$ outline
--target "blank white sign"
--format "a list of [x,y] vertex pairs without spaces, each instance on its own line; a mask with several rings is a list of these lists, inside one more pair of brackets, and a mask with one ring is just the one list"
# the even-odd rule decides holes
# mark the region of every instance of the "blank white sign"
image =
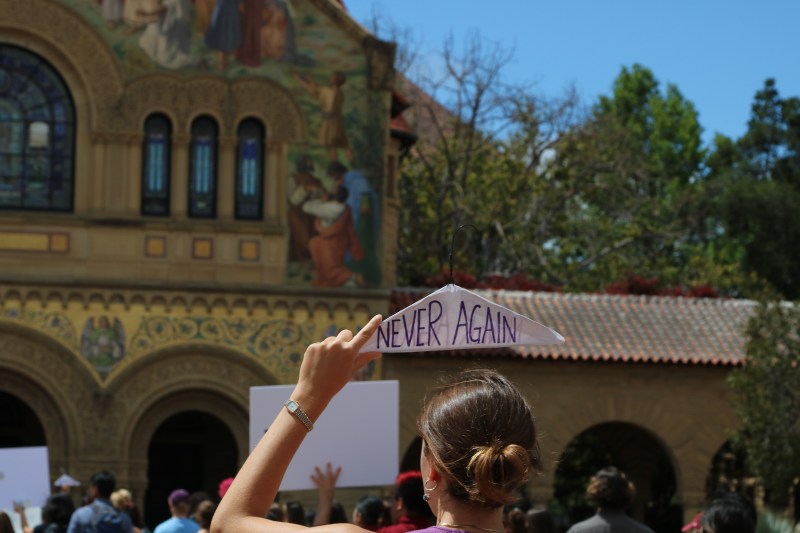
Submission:
[[0,509],[6,512],[12,520],[16,530],[21,533],[18,514],[13,512],[14,502],[20,502],[26,509],[26,515],[31,525],[36,525],[40,522],[39,508],[43,507],[50,494],[48,451],[47,447],[19,447],[17,448],[0,448]]
[[[281,490],[307,490],[316,488],[310,478],[315,466],[323,467],[328,463],[343,468],[336,487],[358,487],[392,485],[398,473],[399,407],[399,386],[397,381],[349,382],[333,400],[309,433],[292,461],[280,486]],[[279,412],[294,389],[294,385],[251,387],[250,392],[250,446],[252,450]]]

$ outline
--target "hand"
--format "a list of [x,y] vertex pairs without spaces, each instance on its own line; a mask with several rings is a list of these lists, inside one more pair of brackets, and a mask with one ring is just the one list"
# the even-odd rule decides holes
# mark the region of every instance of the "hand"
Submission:
[[332,467],[331,463],[327,463],[324,473],[319,467],[315,467],[314,472],[310,477],[318,489],[320,498],[324,498],[328,500],[332,500],[336,483],[341,472],[341,467],[337,467],[334,471]]
[[335,337],[330,337],[319,343],[312,344],[306,349],[301,366],[299,378],[294,397],[308,399],[317,404],[322,410],[327,404],[361,368],[371,361],[381,356],[380,352],[358,353],[364,344],[375,334],[382,320],[381,315],[376,315],[354,336],[350,330],[343,330]]
[[22,503],[18,502],[13,502],[13,510],[18,513],[20,514],[24,513],[25,508],[24,507]]

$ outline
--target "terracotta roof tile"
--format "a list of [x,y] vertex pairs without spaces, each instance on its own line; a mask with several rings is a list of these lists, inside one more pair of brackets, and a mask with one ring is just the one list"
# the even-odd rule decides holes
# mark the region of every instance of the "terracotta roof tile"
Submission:
[[[672,363],[684,364],[738,365],[744,358],[744,326],[756,307],[756,302],[744,300],[650,296],[475,290],[482,296],[555,329],[567,339],[565,345],[531,346],[486,350],[464,350],[448,352],[453,357],[482,356],[566,360]],[[433,291],[415,288],[397,288],[392,293],[392,315]]]

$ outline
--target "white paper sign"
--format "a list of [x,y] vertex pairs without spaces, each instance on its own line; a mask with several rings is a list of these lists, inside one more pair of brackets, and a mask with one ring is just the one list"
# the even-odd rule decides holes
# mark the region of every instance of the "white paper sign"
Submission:
[[449,284],[383,321],[378,330],[365,344],[361,352],[377,351],[387,353],[414,352],[501,347],[528,345],[563,344],[565,339],[556,331],[472,292],[453,284]]
[[[25,514],[27,523],[29,527],[33,527],[42,523],[41,512],[41,507],[25,507]],[[1,511],[5,512],[9,517],[13,528],[14,528],[15,533],[24,533],[21,520],[19,514],[12,509],[6,509],[0,508]]]
[[[324,467],[327,463],[343,468],[336,487],[356,487],[392,485],[398,473],[399,423],[399,386],[397,381],[373,381],[369,382],[351,382],[333,399],[319,420],[314,422],[314,428],[307,436],[291,463],[281,484],[280,490],[304,490],[316,488],[310,478],[315,466]],[[293,390],[295,386],[275,386],[251,387],[250,392],[250,446],[252,450],[274,419]]]
[[18,448],[0,448],[0,508],[9,515],[17,531],[21,533],[18,514],[13,511],[15,501],[26,507],[26,515],[31,525],[37,525],[40,521],[40,509],[45,503],[51,493],[50,486],[48,452],[47,447],[20,447]]

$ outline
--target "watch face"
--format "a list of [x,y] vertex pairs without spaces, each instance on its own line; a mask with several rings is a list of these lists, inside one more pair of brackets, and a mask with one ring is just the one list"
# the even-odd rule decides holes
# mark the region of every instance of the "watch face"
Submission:
[[298,408],[298,404],[293,401],[289,401],[285,404],[287,408],[290,413],[294,413],[297,409]]

